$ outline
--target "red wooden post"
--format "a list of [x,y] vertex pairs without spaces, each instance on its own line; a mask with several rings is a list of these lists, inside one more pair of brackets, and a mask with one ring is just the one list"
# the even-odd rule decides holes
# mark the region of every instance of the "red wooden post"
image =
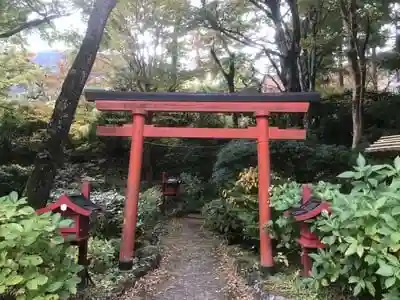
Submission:
[[167,182],[168,178],[167,172],[162,172],[162,183],[165,184]]
[[270,165],[269,142],[269,135],[268,112],[260,114],[257,114],[256,118],[257,122],[258,140],[257,149],[258,147],[258,182],[259,180],[258,188],[259,216],[260,253],[261,267],[263,272],[269,272],[273,265],[273,259],[271,241],[269,233],[264,226],[271,220],[270,212],[269,197],[270,175]]
[[87,199],[90,199],[91,187],[91,183],[88,181],[84,181],[82,184],[81,188],[81,192],[83,196]]
[[302,204],[304,204],[308,202],[312,197],[312,191],[309,185],[308,184],[304,184],[302,187]]
[[144,136],[145,112],[133,112],[133,125],[130,154],[127,189],[124,212],[124,220],[119,262],[119,266],[120,270],[130,270],[133,265],[133,256],[135,244],[135,240],[137,217],[138,202],[139,198],[142,160]]

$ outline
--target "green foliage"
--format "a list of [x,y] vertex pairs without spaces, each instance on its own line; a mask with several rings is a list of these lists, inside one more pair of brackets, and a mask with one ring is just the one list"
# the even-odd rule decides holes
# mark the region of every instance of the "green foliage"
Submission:
[[[274,177],[290,178],[298,182],[314,182],[322,180],[326,181],[333,178],[339,173],[348,168],[352,159],[353,155],[347,148],[340,146],[316,144],[300,141],[273,141],[270,143],[271,163]],[[211,181],[218,186],[223,188],[226,184],[234,180],[238,173],[246,167],[257,164],[257,153],[256,144],[248,141],[232,141],[223,146],[217,155],[217,159],[214,165],[212,177]]]
[[[257,248],[259,243],[258,205],[258,177],[256,168],[249,168],[241,172],[238,179],[232,187],[222,190],[221,197],[205,205],[203,209],[203,213],[208,227],[225,235],[232,241],[239,242],[243,242]],[[270,195],[270,202],[272,217],[271,224],[264,224],[270,235],[275,241],[276,248],[282,251],[292,251],[299,248],[296,242],[298,231],[293,219],[284,215],[284,212],[291,208],[301,205],[301,184],[291,181],[287,181],[271,186]],[[322,181],[312,186],[313,190],[316,195],[320,195],[324,191],[339,187]]]
[[38,66],[31,62],[27,56],[27,53],[13,48],[8,48],[10,49],[6,49],[0,53],[0,96],[7,97],[11,87],[14,85],[19,85],[17,86],[23,87],[28,90],[33,87],[35,82],[43,75],[43,73]]
[[77,274],[82,268],[76,263],[69,246],[64,243],[64,239],[58,234],[58,228],[68,224],[71,220],[62,220],[60,215],[47,213],[38,216],[31,207],[27,206],[25,199],[18,199],[16,192],[11,194],[0,198],[0,294],[5,295],[15,296],[17,300],[30,299],[40,300],[47,299],[66,299],[77,291],[76,287],[80,280]]
[[200,211],[204,204],[205,199],[204,198],[204,183],[198,177],[188,173],[181,173],[179,177],[182,181],[181,190],[178,201],[182,203],[180,213],[183,214],[192,213]]
[[[108,193],[104,193],[102,197],[95,202],[104,209],[104,214],[98,216],[92,223],[95,236],[102,238],[112,238],[119,237],[122,231],[125,197],[114,190]],[[138,206],[137,235],[139,238],[147,228],[152,228],[160,220],[161,214],[159,207],[161,196],[161,191],[159,187],[152,187],[139,194],[140,198]]]
[[314,224],[314,228],[323,238],[323,242],[329,246],[312,255],[314,262],[311,280],[315,287],[325,286],[341,282],[350,288],[354,295],[370,294],[376,299],[384,299],[391,300],[400,298],[399,284],[400,276],[400,267],[399,254],[400,246],[399,223],[396,218],[400,213],[400,157],[397,157],[392,165],[369,165],[363,156],[359,155],[356,166],[351,170],[343,173],[338,176],[351,180],[353,188],[349,194],[343,194],[337,190],[330,193],[333,212],[329,215],[325,214]]
[[[322,143],[348,146],[351,145],[352,136],[351,105],[351,90],[344,93],[337,93],[325,98],[321,103],[315,103],[310,106],[309,116],[310,130],[311,135],[316,137],[316,139]],[[398,134],[398,130],[400,122],[400,117],[396,112],[400,105],[400,98],[398,94],[394,94],[382,92],[377,93],[371,92],[367,92],[363,104],[363,117],[364,139],[369,142],[373,142],[383,135]]]
[[[109,240],[101,239],[97,237],[94,237],[89,239],[88,257],[90,261],[89,270],[94,273],[99,274],[105,274],[108,270],[113,268],[116,264],[116,259],[118,254],[117,251],[115,240]],[[120,242],[119,240],[116,241]]]
[[138,217],[137,228],[140,232],[144,232],[146,229],[153,228],[158,221],[159,221],[161,216],[159,207],[161,198],[161,191],[160,187],[156,186],[146,190],[140,194],[140,199],[138,211]]
[[211,182],[222,188],[228,183],[234,180],[239,172],[253,163],[255,166],[256,158],[256,144],[250,141],[234,140],[221,147],[221,148],[217,155],[216,160],[213,167],[213,171],[211,179]]
[[20,105],[17,103],[13,103],[2,101],[0,103],[0,150],[1,154],[0,159],[0,163],[16,162],[20,164],[34,158],[35,150],[40,142],[40,138],[41,130],[45,128],[47,119],[44,115],[49,112],[44,112],[44,107],[29,105]]
[[13,191],[17,191],[18,193],[22,193],[27,181],[31,171],[31,168],[27,167],[20,166],[20,165],[13,164],[11,165],[4,165],[0,166],[0,196],[7,195]]
[[[45,134],[46,127],[52,112],[52,107],[41,102],[25,103],[0,101],[0,164],[4,164],[15,163],[23,165],[27,165],[32,164],[37,152],[40,148]],[[74,122],[71,127],[70,134],[70,141],[65,142],[66,148],[77,148],[88,141],[92,143],[93,148],[99,145],[98,138],[90,140],[91,128],[96,125],[95,121],[97,116],[92,110],[87,109],[84,105],[80,105],[77,110]]]
[[23,0],[16,2],[9,0],[4,0],[0,2],[0,22],[2,26],[0,33],[0,38],[4,42],[16,35],[22,34],[28,29],[39,29],[42,37],[49,38],[49,32],[45,30],[50,27],[50,21],[60,16],[65,15],[71,11],[73,11],[73,1],[57,1],[59,0],[45,1],[35,0],[31,1]]

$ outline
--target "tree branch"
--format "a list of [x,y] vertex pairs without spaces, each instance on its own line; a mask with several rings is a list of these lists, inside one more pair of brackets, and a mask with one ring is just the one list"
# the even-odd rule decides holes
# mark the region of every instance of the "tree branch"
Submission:
[[278,76],[283,83],[283,79],[284,79],[282,74],[278,65],[272,57],[270,53],[269,52],[265,52],[272,66],[275,70]]
[[210,53],[213,59],[217,65],[224,77],[227,78],[229,75],[224,69],[220,60],[216,54],[215,48],[214,44],[213,44],[210,49]]
[[367,13],[366,20],[365,33],[365,37],[364,42],[360,50],[361,50],[361,54],[360,52],[359,55],[361,58],[360,54],[364,56],[361,57],[365,57],[366,50],[369,43],[370,36],[371,32],[371,24],[369,15]]
[[3,39],[8,38],[24,30],[33,28],[41,25],[42,24],[50,22],[52,20],[53,20],[63,16],[60,15],[53,15],[40,19],[35,19],[27,22],[18,26],[7,31],[0,33],[0,39]]
[[267,74],[268,77],[274,82],[276,86],[279,90],[280,92],[284,92],[286,91],[282,90],[281,86],[272,75]]

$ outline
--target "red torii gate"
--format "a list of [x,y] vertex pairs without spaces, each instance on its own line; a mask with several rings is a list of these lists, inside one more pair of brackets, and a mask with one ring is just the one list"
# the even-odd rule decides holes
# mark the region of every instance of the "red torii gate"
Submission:
[[[144,137],[207,138],[248,139],[257,139],[259,183],[258,196],[259,204],[260,264],[264,272],[273,267],[273,257],[270,237],[264,227],[270,219],[269,197],[270,175],[269,139],[305,139],[307,132],[303,129],[281,129],[274,127],[269,127],[268,120],[269,114],[274,112],[289,113],[307,113],[310,101],[318,101],[321,96],[317,93],[286,93],[246,95],[242,94],[229,94],[171,93],[150,93],[85,90],[86,101],[95,102],[97,110],[131,111],[133,116],[133,124],[128,124],[121,126],[97,126],[97,134],[101,136],[124,136],[132,138],[130,153],[129,169],[124,214],[124,220],[120,253],[119,266],[121,270],[130,270],[133,265],[133,258],[137,217],[137,209],[141,176],[142,157]],[[145,115],[154,112],[205,112],[220,113],[251,112],[255,113],[257,122],[256,127],[242,128],[186,128],[158,127],[151,125],[145,125]]]

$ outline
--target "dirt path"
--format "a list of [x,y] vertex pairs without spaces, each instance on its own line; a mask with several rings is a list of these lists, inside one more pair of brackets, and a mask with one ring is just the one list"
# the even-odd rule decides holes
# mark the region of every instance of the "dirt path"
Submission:
[[237,276],[233,271],[232,265],[227,258],[217,252],[218,241],[207,232],[202,229],[202,220],[186,218],[184,219],[177,219],[170,222],[167,235],[163,237],[162,241],[163,251],[163,257],[160,267],[156,270],[142,278],[137,284],[135,288],[127,292],[122,299],[149,300],[226,300],[230,299],[251,300],[255,299],[252,295],[251,290],[245,285],[243,280]]

